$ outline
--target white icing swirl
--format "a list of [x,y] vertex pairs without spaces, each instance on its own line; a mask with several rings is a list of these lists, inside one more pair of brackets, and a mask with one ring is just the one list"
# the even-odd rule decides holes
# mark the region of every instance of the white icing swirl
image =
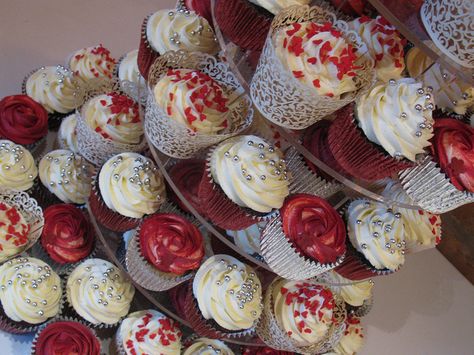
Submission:
[[274,15],[275,15],[283,9],[284,9],[291,6],[300,5],[308,5],[310,2],[310,0],[248,0],[251,2],[266,9]]
[[261,313],[261,284],[253,269],[249,266],[243,263],[231,256],[218,254],[211,257],[202,264],[196,274],[193,281],[193,294],[197,301],[200,310],[205,319],[212,319],[225,329],[234,331],[251,328],[258,319]]
[[74,269],[68,278],[66,288],[68,302],[81,317],[93,324],[115,324],[123,317],[127,315],[135,292],[134,286],[130,283],[125,275],[111,263],[105,260],[93,258],[83,262]]
[[162,55],[168,51],[186,50],[190,52],[196,51],[212,54],[218,53],[219,47],[213,31],[211,27],[205,18],[201,17],[192,11],[188,13],[183,13],[171,10],[159,10],[149,17],[147,21],[146,34],[149,43],[154,50]]
[[219,144],[212,153],[210,163],[212,178],[222,189],[229,199],[241,207],[248,207],[257,212],[266,213],[282,207],[284,200],[289,193],[289,175],[282,154],[278,148],[271,147],[262,139],[256,136],[248,135],[230,138]]
[[22,146],[14,143],[8,140],[0,140],[0,186],[12,189],[24,191],[30,189],[33,185],[34,179],[38,176],[38,171],[33,157],[29,151]]
[[62,294],[61,282],[59,276],[45,263],[41,260],[29,257],[25,258],[20,257],[9,261],[0,266],[0,300],[2,304],[3,310],[10,319],[17,322],[23,321],[32,324],[44,323],[47,319],[57,315],[60,309],[60,305]]
[[136,49],[126,53],[126,54],[119,63],[118,74],[120,80],[125,81],[123,80],[129,81],[139,86],[145,87],[145,82],[144,78],[140,74],[138,68],[137,62],[138,50]]
[[234,355],[234,352],[223,342],[219,340],[215,339],[202,338],[198,338],[184,351],[183,355]]
[[10,257],[18,254],[26,248],[26,247],[31,226],[27,222],[22,214],[15,207],[8,204],[0,202],[0,263],[6,260]]
[[233,237],[235,244],[246,253],[250,255],[259,254],[261,253],[260,248],[260,241],[261,233],[267,222],[259,222],[253,225],[252,225],[245,229],[241,230],[227,230],[226,232],[229,236]]
[[364,344],[364,329],[360,323],[359,319],[355,317],[351,317],[346,320],[346,329],[338,344],[334,347],[333,351],[337,354],[342,355],[353,355],[359,352],[362,348]]
[[135,218],[142,218],[144,215],[156,212],[165,199],[166,194],[164,181],[162,176],[151,160],[137,153],[122,153],[111,158],[104,164],[99,174],[99,185],[100,193],[106,205],[112,210],[128,217]]
[[424,148],[431,145],[430,140],[433,135],[433,120],[430,105],[434,108],[431,94],[412,78],[404,78],[387,84],[380,84],[375,86],[367,93],[361,96],[356,104],[357,118],[360,126],[369,140],[381,146],[393,157],[402,156],[411,161],[416,161],[416,156],[425,152]]
[[98,78],[111,78],[115,68],[116,60],[110,56],[110,51],[101,45],[96,45],[98,46],[84,48],[77,51],[72,54],[69,61],[69,65],[72,71],[80,78],[85,81]]
[[41,160],[39,164],[39,176],[42,183],[49,191],[55,195],[62,201],[66,203],[84,204],[87,200],[90,194],[92,177],[94,170],[93,166],[82,157],[68,150],[55,150],[46,154]]
[[362,306],[365,301],[369,300],[372,296],[372,291],[374,283],[370,280],[355,283],[352,281],[343,277],[335,272],[331,271],[331,277],[334,277],[334,283],[347,284],[343,286],[332,286],[341,296],[346,303],[352,306],[357,307]]
[[66,149],[71,151],[75,153],[79,153],[77,142],[77,135],[76,131],[77,121],[77,114],[71,114],[62,120],[58,133],[58,138],[59,144],[62,149]]

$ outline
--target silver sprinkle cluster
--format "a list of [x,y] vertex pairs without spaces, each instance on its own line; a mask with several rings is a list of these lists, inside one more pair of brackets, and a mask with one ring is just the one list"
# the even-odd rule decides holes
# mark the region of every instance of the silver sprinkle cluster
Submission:
[[[52,188],[56,185],[62,186],[63,185],[69,185],[71,177],[74,177],[72,168],[71,170],[71,165],[75,167],[75,161],[79,161],[81,164],[79,173],[76,170],[75,177],[79,179],[82,175],[87,176],[88,174],[88,167],[87,165],[81,156],[71,152],[67,155],[65,167],[60,170],[60,175],[56,182],[50,180],[49,184]],[[61,160],[59,157],[53,158],[53,156],[48,154],[44,158],[52,164],[60,164]]]
[[[13,161],[12,165],[7,164],[4,165],[5,170],[9,170],[13,167],[11,166],[17,166],[15,165],[20,164],[20,160],[22,159],[22,155],[24,154],[24,149],[21,145],[12,144],[8,142],[2,142],[0,145],[0,156],[6,154],[13,154]],[[25,171],[28,169],[23,165],[21,165],[20,168],[21,170]],[[29,179],[33,179],[35,177],[31,174],[27,176]]]
[[[108,280],[113,283],[116,281],[120,280],[120,276],[115,268],[108,268],[100,277],[91,272],[93,268],[89,267],[85,267],[85,270],[90,273],[87,279],[89,283],[90,287],[97,296],[98,294],[97,303],[107,308],[110,300],[115,300],[119,301],[123,298],[123,293],[117,292],[113,286],[108,286],[106,290],[103,292],[100,286],[102,284],[106,284]],[[80,284],[84,281],[80,278],[75,281]]]

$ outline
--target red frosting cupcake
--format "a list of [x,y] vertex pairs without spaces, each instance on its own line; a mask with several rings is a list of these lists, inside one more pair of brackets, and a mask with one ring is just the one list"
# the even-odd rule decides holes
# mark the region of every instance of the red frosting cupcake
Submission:
[[41,238],[41,245],[51,258],[56,262],[61,264],[78,262],[91,254],[94,244],[95,238],[92,226],[82,211],[71,204],[59,204],[48,207],[44,212],[44,216],[45,220]]
[[44,107],[26,95],[14,95],[4,97],[0,102],[0,138],[6,138],[18,144],[26,145],[35,143],[48,134],[48,114]]
[[179,215],[169,213],[158,213],[146,219],[140,227],[139,236],[140,246],[141,252],[145,259],[153,265],[159,270],[166,273],[172,273],[178,275],[182,275],[188,271],[198,269],[204,256],[204,249],[203,238],[197,227]]
[[460,191],[468,191],[474,194],[474,128],[455,119],[446,118],[435,120],[434,131],[434,135],[431,148],[434,159],[439,165],[441,169],[449,178],[452,184]]
[[317,261],[323,264],[334,263],[346,250],[345,242],[346,238],[345,224],[342,218],[334,208],[325,200],[316,196],[307,194],[296,194],[286,199],[284,204],[280,211],[283,230],[286,236],[300,253]]

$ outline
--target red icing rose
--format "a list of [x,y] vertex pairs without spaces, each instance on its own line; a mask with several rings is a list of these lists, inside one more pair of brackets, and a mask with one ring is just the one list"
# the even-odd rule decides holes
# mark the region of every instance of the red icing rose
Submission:
[[203,237],[197,227],[179,215],[160,213],[147,218],[142,224],[140,228],[139,237],[141,251],[146,260],[152,264],[160,271],[181,275],[190,270],[193,270],[198,268],[204,255]]
[[48,134],[48,114],[44,107],[26,95],[13,95],[4,97],[0,102],[0,136],[11,140],[15,143],[25,145],[32,144]]
[[69,204],[59,204],[48,207],[44,212],[45,221],[40,243],[52,259],[60,264],[76,262],[88,256],[91,252],[93,248],[95,238],[92,226],[82,211],[73,205]]
[[325,200],[316,196],[305,194],[296,194],[287,198],[280,212],[283,224],[283,230],[288,239],[293,243],[294,247],[304,255],[316,260],[321,263],[332,263],[336,261],[338,257],[344,254],[346,249],[345,244],[346,236],[345,225],[342,218],[334,208]]
[[446,118],[442,119],[436,119],[434,127],[434,136],[432,139],[432,151],[435,160],[439,165],[442,171],[449,177],[451,182],[458,190],[465,191],[474,192],[474,128],[455,119]]
[[100,355],[100,345],[99,341],[87,327],[77,322],[69,321],[59,321],[50,324],[43,330],[41,332],[37,340],[34,353],[36,355],[52,355],[75,354]]
[[296,353],[278,350],[268,347],[246,347],[242,352],[243,355],[292,355]]

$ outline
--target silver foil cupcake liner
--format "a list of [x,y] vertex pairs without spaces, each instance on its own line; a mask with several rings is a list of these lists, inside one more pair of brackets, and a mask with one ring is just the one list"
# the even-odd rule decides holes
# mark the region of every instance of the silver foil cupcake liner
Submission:
[[374,301],[374,297],[372,295],[369,299],[365,300],[361,306],[353,306],[349,304],[346,303],[346,310],[348,315],[352,315],[358,317],[363,317],[367,315],[371,310],[373,306]]

